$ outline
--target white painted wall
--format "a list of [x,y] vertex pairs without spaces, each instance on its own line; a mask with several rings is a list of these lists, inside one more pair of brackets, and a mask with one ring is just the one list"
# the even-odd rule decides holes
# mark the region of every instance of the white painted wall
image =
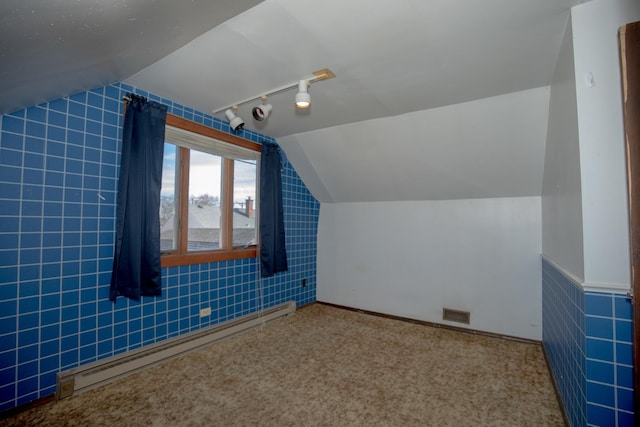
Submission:
[[571,22],[568,21],[557,62],[550,90],[549,116],[542,193],[542,253],[566,272],[582,283],[584,279],[584,269],[580,157],[576,97],[576,87]]
[[537,340],[541,339],[541,197],[520,197],[439,201],[419,201],[322,204],[318,232],[318,300],[363,309],[427,321],[442,323],[442,307],[471,311],[469,328]]
[[[617,32],[619,27],[626,23],[640,20],[640,0],[594,0],[572,8],[572,19],[576,83],[582,188],[582,204],[585,286],[598,288],[629,289],[630,280],[626,173],[619,59]],[[587,72],[592,74],[596,86],[588,87],[585,83]]]

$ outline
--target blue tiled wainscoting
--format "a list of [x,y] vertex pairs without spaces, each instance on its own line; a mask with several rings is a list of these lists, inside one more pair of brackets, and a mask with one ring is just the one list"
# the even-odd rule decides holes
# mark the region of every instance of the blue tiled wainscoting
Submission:
[[[230,126],[224,121],[122,84],[114,84],[0,117],[0,412],[53,393],[57,372],[176,336],[255,311],[262,300],[266,308],[293,299],[299,306],[316,300],[316,239],[319,204],[311,195],[289,162],[285,162],[283,170],[283,198],[289,270],[259,282],[257,260],[251,259],[168,268],[162,269],[163,295],[137,302],[121,298],[114,304],[108,301],[115,231],[116,196],[124,93],[134,92],[167,105],[170,113],[227,132]],[[237,135],[255,142],[273,139],[252,131],[243,130]],[[199,310],[205,307],[211,307],[211,316],[200,319]],[[300,286],[304,277],[307,287]]]
[[633,406],[632,320],[631,303],[625,294],[584,291],[581,285],[551,262],[543,258],[543,344],[549,359],[553,376],[559,389],[565,409],[572,426],[632,426],[634,421]]
[[632,426],[634,418],[633,411],[633,373],[631,303],[627,295],[595,292],[586,292],[584,297],[585,301],[586,363],[587,387],[586,389],[588,424],[602,426],[612,425],[621,426]]

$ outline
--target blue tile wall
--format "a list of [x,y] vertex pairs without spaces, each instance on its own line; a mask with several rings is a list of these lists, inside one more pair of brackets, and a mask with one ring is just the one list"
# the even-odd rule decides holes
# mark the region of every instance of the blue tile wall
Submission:
[[632,324],[631,302],[625,295],[613,293],[585,292],[582,287],[553,264],[543,258],[543,344],[549,359],[553,376],[559,389],[564,406],[572,426],[630,426],[634,424],[633,401]]
[[[116,199],[124,93],[133,92],[167,105],[169,113],[230,133],[227,122],[126,85],[117,83],[0,117],[0,412],[55,392],[56,372],[134,349],[256,311],[262,303],[266,308],[293,299],[299,306],[316,301],[316,240],[319,206],[302,182],[290,163],[285,161],[283,169],[283,191],[289,271],[267,279],[259,279],[257,259],[249,259],[166,268],[162,270],[163,296],[136,302],[120,297],[114,305],[108,299],[115,230]],[[271,138],[248,129],[235,134],[258,143]],[[201,319],[198,311],[203,307],[211,307],[212,315]],[[305,288],[300,285],[303,278],[307,280]]]
[[587,411],[589,425],[600,426],[613,425],[620,426],[633,425],[633,382],[631,302],[626,295],[595,292],[585,292],[585,303],[587,378]]
[[587,413],[586,396],[587,392],[586,377],[586,341],[584,327],[584,296],[581,286],[563,273],[552,264],[543,258],[542,262],[543,322],[543,345],[548,357],[554,379],[557,385],[566,412],[572,426],[587,426]]

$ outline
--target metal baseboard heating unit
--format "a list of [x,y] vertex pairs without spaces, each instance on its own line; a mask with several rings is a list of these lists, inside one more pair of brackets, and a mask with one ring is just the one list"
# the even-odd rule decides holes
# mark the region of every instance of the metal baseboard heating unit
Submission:
[[57,378],[56,398],[61,399],[95,388],[149,367],[153,365],[181,355],[256,327],[268,322],[295,312],[296,306],[294,300],[280,305],[190,333],[112,357],[58,373]]

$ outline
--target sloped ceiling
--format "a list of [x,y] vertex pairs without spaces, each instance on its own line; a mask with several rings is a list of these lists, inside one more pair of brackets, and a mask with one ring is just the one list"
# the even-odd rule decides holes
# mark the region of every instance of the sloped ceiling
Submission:
[[570,7],[570,0],[405,0],[401,1],[337,0],[311,1],[289,0],[268,0],[224,23],[128,79],[129,83],[165,97],[209,112],[298,80],[321,68],[329,68],[337,75],[335,79],[317,83],[311,87],[312,105],[309,111],[296,110],[293,105],[294,91],[270,97],[274,113],[267,123],[251,121],[251,108],[259,102],[240,107],[239,114],[245,118],[247,127],[260,130],[276,138],[322,128],[444,106],[549,85]]
[[543,87],[470,102],[318,130],[280,138],[279,142],[294,165],[301,165],[298,172],[320,201],[329,202],[436,200],[529,196],[541,194],[550,89]]
[[[140,88],[207,113],[293,82],[323,68],[330,68],[338,77],[311,85],[312,107],[304,112],[293,107],[294,90],[268,98],[274,107],[271,118],[261,123],[250,120],[253,103],[239,107],[247,127],[277,137],[308,186],[321,201],[351,201],[466,198],[540,194],[546,125],[544,88],[549,84],[571,6],[581,0],[406,0],[402,1],[326,0],[321,2],[305,0],[240,0],[174,2],[167,0],[50,0],[10,0],[2,2],[3,24],[0,34],[0,110],[6,112],[122,79]],[[516,164],[507,165],[514,145],[523,149]],[[380,173],[387,166],[398,170]]]
[[156,0],[2,0],[0,9],[0,113],[6,113],[122,80],[169,54],[215,26],[259,3],[262,0],[192,0],[188,1]]

